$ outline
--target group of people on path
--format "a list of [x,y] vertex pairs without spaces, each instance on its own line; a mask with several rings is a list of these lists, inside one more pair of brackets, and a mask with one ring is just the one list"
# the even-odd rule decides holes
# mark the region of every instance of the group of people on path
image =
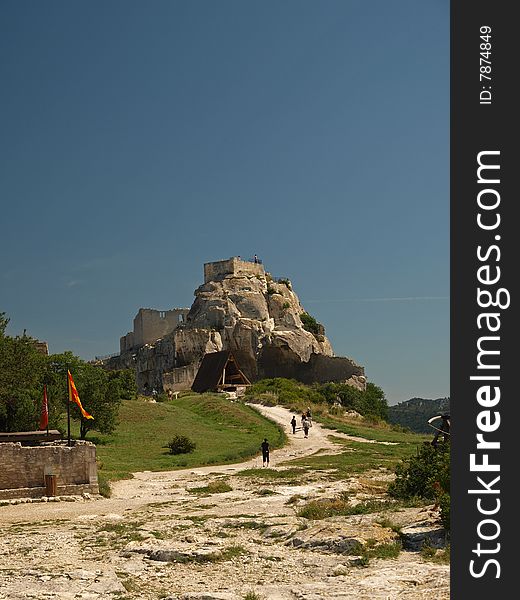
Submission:
[[[312,417],[310,407],[308,407],[306,412],[302,412],[301,419],[301,427],[304,432],[304,438],[308,438],[309,429],[312,427]],[[296,432],[296,427],[297,423],[296,418],[294,414],[290,423],[292,427],[293,434],[297,433]]]
[[[308,438],[309,429],[312,427],[312,417],[310,407],[308,407],[306,412],[302,412],[301,419],[301,428],[303,429],[305,438]],[[269,467],[269,444],[267,438],[264,439],[261,445],[263,463],[263,467]],[[296,418],[294,414],[290,422],[292,429],[294,435],[296,432],[296,427],[297,423]]]

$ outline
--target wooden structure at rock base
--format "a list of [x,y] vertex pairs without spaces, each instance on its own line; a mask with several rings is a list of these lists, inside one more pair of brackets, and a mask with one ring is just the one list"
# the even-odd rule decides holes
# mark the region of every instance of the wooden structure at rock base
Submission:
[[252,384],[241,370],[233,354],[228,350],[210,353],[206,353],[203,358],[197,373],[191,389],[196,392],[201,393],[208,391],[237,391],[238,388],[244,388]]

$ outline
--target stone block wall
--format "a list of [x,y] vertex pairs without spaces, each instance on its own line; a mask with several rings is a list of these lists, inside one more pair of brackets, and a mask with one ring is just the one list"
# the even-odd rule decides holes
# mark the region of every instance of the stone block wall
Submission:
[[210,281],[217,281],[228,275],[240,276],[247,275],[265,277],[265,271],[262,264],[242,260],[235,257],[229,259],[221,261],[206,263],[204,265],[204,282],[207,283]]
[[84,441],[76,441],[73,446],[69,447],[61,443],[38,446],[23,446],[19,443],[0,443],[0,498],[31,497],[45,496],[45,474],[56,474],[58,496],[86,492],[95,494],[99,493],[96,460],[96,449],[94,444]]
[[158,340],[173,332],[178,325],[185,322],[189,309],[187,308],[176,308],[164,311],[140,308],[133,322],[133,331],[128,333],[120,338],[120,354],[139,348],[147,344],[152,344]]
[[184,322],[190,309],[173,309],[165,311],[161,311],[153,309],[140,309],[134,320],[134,344],[136,348],[154,342],[159,339],[172,332],[179,324]]

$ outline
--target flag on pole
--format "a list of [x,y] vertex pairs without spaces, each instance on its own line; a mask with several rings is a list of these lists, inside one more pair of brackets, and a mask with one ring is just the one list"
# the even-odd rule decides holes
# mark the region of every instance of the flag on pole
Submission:
[[82,405],[75,385],[70,371],[68,371],[68,378],[69,402],[75,402],[78,406],[82,415],[86,419],[93,419],[94,417],[85,411]]
[[47,395],[46,384],[44,384],[44,391],[43,400],[40,418],[40,427],[39,425],[40,430],[44,430],[48,428],[48,402]]

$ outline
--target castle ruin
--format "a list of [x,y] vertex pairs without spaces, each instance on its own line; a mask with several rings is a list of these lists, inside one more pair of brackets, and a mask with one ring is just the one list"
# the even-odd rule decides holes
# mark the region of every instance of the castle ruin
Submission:
[[120,353],[135,350],[147,344],[153,343],[174,331],[179,324],[184,323],[189,312],[189,308],[176,308],[164,311],[146,308],[140,308],[133,322],[133,331],[120,338]]
[[228,259],[204,264],[204,282],[195,292],[195,300],[190,309],[178,308],[165,311],[140,308],[134,320],[133,331],[120,338],[120,356],[109,358],[104,364],[109,369],[132,368],[136,373],[136,380],[139,391],[149,394],[153,389],[179,391],[191,388],[205,354],[227,350],[231,352],[249,381],[270,377],[294,378],[304,383],[347,382],[364,390],[366,383],[364,369],[349,358],[335,356],[323,326],[307,315],[288,279],[275,279],[266,271],[260,261],[248,261],[232,256]]

